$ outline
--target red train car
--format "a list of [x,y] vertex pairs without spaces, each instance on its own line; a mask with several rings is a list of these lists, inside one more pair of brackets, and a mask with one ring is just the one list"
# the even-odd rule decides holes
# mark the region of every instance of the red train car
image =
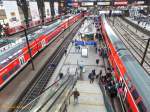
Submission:
[[[0,88],[1,88],[13,77],[27,64],[30,59],[29,53],[26,45],[25,47],[21,49],[21,52],[17,53],[17,56],[7,62],[7,63],[4,67],[0,69]],[[77,14],[79,15],[76,15],[68,19],[67,21],[65,20],[59,25],[55,28],[49,31],[49,33],[45,34],[39,34],[39,37],[34,40],[35,41],[30,42],[31,53],[33,57],[40,51],[48,45],[52,39],[64,30],[73,24],[78,20],[82,18],[82,14]]]
[[122,41],[118,38],[109,25],[107,21],[105,16],[102,16],[100,20],[101,24],[101,29],[102,35],[108,49],[107,51],[108,58],[110,63],[113,68],[115,77],[116,77],[118,83],[122,86],[123,90],[123,94],[121,96],[124,106],[128,112],[150,112],[150,99],[149,95],[150,91],[150,78],[147,73],[140,65],[137,61],[126,48]]

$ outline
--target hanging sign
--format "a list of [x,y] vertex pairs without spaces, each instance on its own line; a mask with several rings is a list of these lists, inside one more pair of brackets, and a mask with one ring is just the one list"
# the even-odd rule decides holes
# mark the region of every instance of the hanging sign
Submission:
[[38,9],[37,2],[29,2],[30,14],[31,12],[32,21],[35,21],[40,20],[39,12]]
[[49,2],[44,2],[45,6],[45,12],[46,18],[51,17],[51,13],[50,4]]
[[3,6],[6,14],[7,20],[8,23],[10,28],[13,27],[21,25],[21,21],[18,8],[17,3],[16,1],[3,1]]

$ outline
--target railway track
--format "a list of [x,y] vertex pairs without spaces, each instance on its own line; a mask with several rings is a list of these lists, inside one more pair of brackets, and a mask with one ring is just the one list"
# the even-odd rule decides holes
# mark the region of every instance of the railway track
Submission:
[[[18,105],[16,109],[12,111],[15,112],[20,112],[22,107],[29,103],[38,96],[42,93],[50,79],[54,71],[62,57],[63,53],[64,55],[65,48],[67,48],[67,47],[72,40],[81,24],[78,24],[68,35],[58,47],[57,49],[51,57],[47,64],[45,66],[42,72],[40,74],[39,73],[37,78],[33,83],[30,87],[29,87],[27,91],[23,97],[24,98],[21,98],[17,105]],[[60,38],[63,38],[63,35],[61,35]]]
[[[139,36],[129,29],[118,19],[117,20],[114,25],[114,27],[111,23],[112,27],[120,38],[131,53],[137,60],[140,64],[141,62],[143,57],[147,42],[145,41],[147,40],[143,40],[143,38]],[[145,58],[143,65],[143,67],[148,73],[150,76],[150,47],[149,45],[148,51]]]

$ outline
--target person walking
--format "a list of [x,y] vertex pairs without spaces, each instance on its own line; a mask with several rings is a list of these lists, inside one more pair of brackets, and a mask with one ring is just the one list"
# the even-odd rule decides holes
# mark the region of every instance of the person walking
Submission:
[[91,84],[91,75],[93,74],[89,73],[88,77],[90,81]]
[[91,73],[91,78],[90,83],[93,83],[95,78],[94,74]]
[[78,98],[80,95],[79,90],[78,92],[77,88],[73,91],[72,95],[74,96],[74,103],[77,104],[78,102]]

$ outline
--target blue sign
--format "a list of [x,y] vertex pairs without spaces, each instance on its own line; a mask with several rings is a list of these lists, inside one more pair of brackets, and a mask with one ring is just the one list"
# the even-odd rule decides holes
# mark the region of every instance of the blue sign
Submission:
[[75,46],[80,45],[84,46],[85,45],[96,45],[96,42],[94,41],[89,41],[83,42],[85,41],[77,41],[76,39],[75,44]]

